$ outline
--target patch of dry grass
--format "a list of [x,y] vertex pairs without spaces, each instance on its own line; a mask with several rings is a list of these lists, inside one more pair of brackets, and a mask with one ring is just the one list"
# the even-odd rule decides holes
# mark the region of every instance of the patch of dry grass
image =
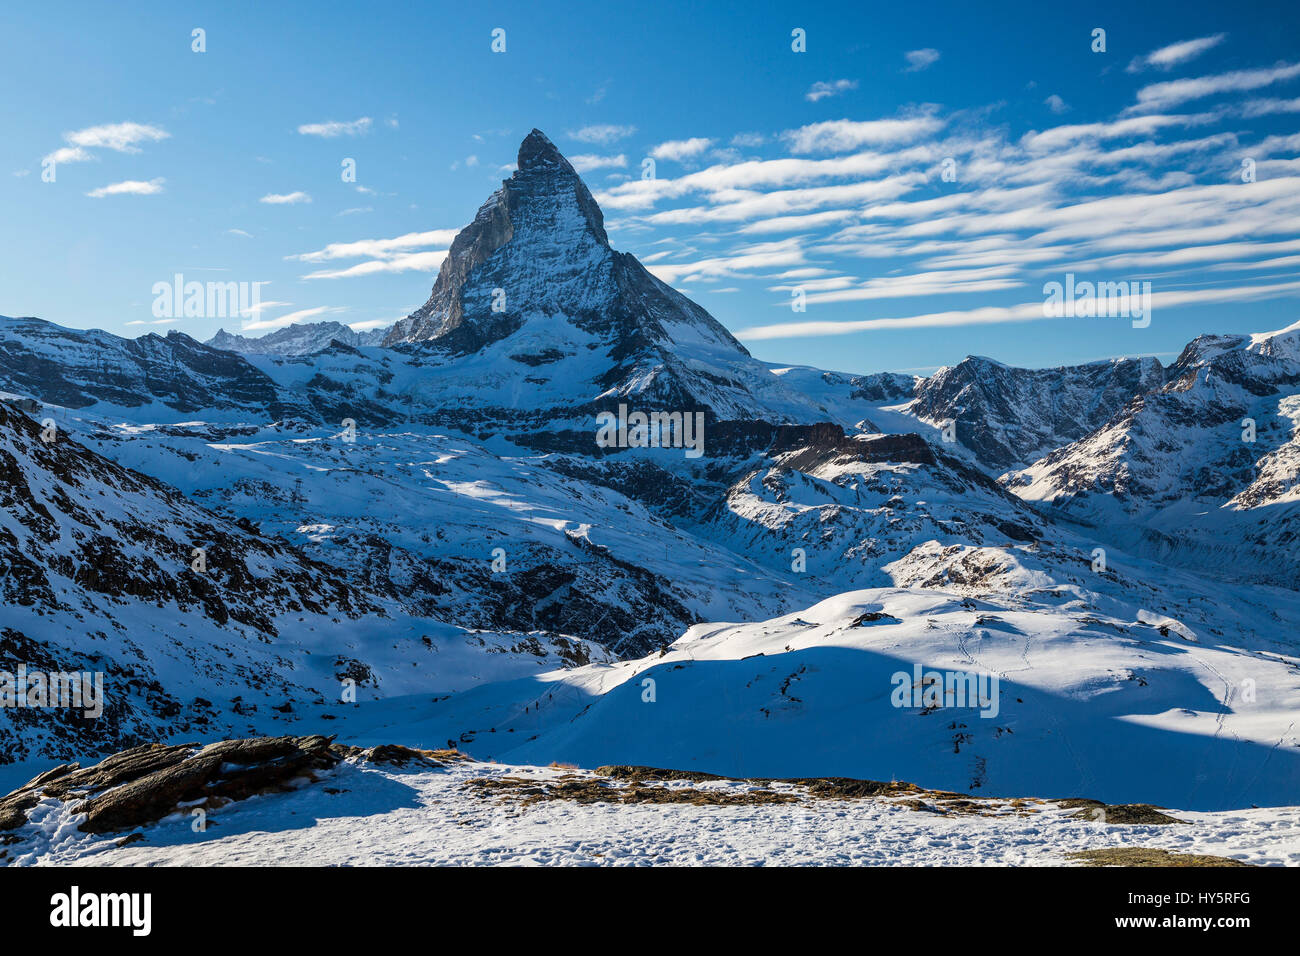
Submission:
[[1220,856],[1175,853],[1161,848],[1126,847],[1094,849],[1067,853],[1065,858],[1081,862],[1084,866],[1103,867],[1236,867],[1253,865],[1240,861]]

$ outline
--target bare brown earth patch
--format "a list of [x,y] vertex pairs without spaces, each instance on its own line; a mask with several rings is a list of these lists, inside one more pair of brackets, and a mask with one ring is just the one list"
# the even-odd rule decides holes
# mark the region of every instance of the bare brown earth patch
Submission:
[[1071,816],[1075,818],[1110,824],[1151,825],[1185,824],[1189,823],[1160,812],[1164,809],[1150,804],[1130,804],[1108,805],[1100,801],[1084,798],[1069,798],[1052,802],[1064,809],[1081,808]]
[[1067,859],[1078,861],[1086,866],[1103,867],[1115,866],[1130,867],[1237,867],[1254,865],[1221,856],[1176,853],[1160,848],[1119,847],[1113,848],[1093,849],[1067,853]]
[[610,777],[569,774],[559,779],[549,780],[511,776],[471,779],[464,785],[484,796],[493,795],[516,798],[523,807],[542,801],[569,800],[580,803],[602,802],[628,804],[644,803],[663,804],[679,803],[726,806],[779,804],[798,802],[798,796],[760,787],[752,789],[713,789],[661,786],[659,781],[647,784],[642,778],[620,781]]
[[[787,804],[808,801],[883,800],[906,808],[930,813],[993,816],[1038,814],[1050,802],[1033,798],[974,798],[962,793],[924,789],[912,783],[837,777],[813,778],[734,778],[705,772],[630,765],[607,765],[592,771],[573,770],[557,777],[511,775],[470,779],[463,785],[483,797],[495,797],[523,807],[546,801],[567,800],[580,803],[661,804],[679,803],[724,806]],[[718,784],[707,788],[679,784]]]
[[[582,803],[689,803],[697,805],[742,805],[785,804],[804,801],[881,800],[915,811],[944,815],[995,816],[1037,814],[1048,808],[1078,809],[1069,817],[1112,825],[1149,825],[1188,824],[1149,804],[1110,805],[1088,798],[1063,799],[978,797],[952,791],[930,790],[908,782],[836,777],[763,778],[735,778],[706,772],[631,765],[607,765],[585,772],[564,765],[570,772],[558,777],[507,776],[475,778],[464,784],[482,796],[494,796],[526,806],[546,801],[567,800]],[[726,785],[710,788],[676,786],[683,783]]]

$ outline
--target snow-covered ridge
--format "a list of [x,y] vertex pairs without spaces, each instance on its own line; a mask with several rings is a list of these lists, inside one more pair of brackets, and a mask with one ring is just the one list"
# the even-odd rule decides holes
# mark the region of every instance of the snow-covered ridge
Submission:
[[275,355],[285,357],[295,357],[315,354],[337,343],[355,348],[381,345],[388,329],[377,329],[358,332],[338,322],[315,323],[295,323],[257,337],[249,337],[220,330],[204,344],[216,349],[231,351],[246,355]]
[[1044,369],[1014,368],[987,358],[971,356],[955,366],[941,369],[917,384],[914,398],[901,409],[924,422],[941,428],[954,422],[957,441],[972,451],[980,464],[994,474],[1028,463],[1100,426],[1134,397],[1165,384],[1165,371],[1155,358],[1118,359],[1075,366]]
[[1113,542],[1170,563],[1206,569],[1217,575],[1294,587],[1300,582],[1300,558],[1292,543],[1300,529],[1300,430],[1297,425],[1297,398],[1300,394],[1300,326],[1260,335],[1204,335],[1191,342],[1166,372],[1166,384],[1137,396],[1101,427],[1003,478],[1010,491],[1057,514],[1102,529]]

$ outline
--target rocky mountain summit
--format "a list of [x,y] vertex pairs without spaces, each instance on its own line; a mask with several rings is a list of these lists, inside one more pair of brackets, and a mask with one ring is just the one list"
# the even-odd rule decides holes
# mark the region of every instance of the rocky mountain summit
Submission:
[[1132,398],[1161,386],[1166,380],[1166,372],[1155,358],[1125,359],[1046,369],[1015,368],[981,356],[970,356],[955,366],[941,369],[917,384],[915,396],[904,409],[922,421],[940,426],[954,422],[957,441],[972,451],[980,464],[995,474],[1032,461],[1104,424]]
[[808,422],[824,419],[827,413],[797,391],[788,388],[702,308],[648,272],[633,255],[611,248],[598,205],[574,168],[540,130],[532,130],[519,147],[516,172],[480,208],[473,221],[455,237],[426,304],[393,327],[383,345],[418,345],[438,352],[444,405],[498,403],[486,411],[503,419],[525,419],[544,411],[549,419],[589,419],[596,412],[629,400],[644,409],[704,410],[712,420],[755,419]]

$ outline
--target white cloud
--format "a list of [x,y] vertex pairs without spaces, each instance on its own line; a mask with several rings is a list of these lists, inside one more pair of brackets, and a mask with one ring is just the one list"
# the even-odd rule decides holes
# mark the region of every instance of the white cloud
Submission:
[[158,127],[130,122],[115,124],[105,124],[63,134],[64,139],[69,145],[58,149],[46,155],[41,162],[60,164],[91,161],[96,158],[89,150],[100,148],[126,153],[140,153],[139,143],[157,141],[168,138],[170,134]]
[[1174,66],[1187,62],[1221,43],[1227,34],[1220,34],[1179,42],[1165,46],[1145,55],[1134,58],[1127,67],[1127,72],[1135,73],[1149,67],[1165,70],[1169,70]]
[[1300,63],[1280,64],[1269,68],[1242,70],[1215,75],[1162,82],[1149,85],[1139,90],[1136,104],[1128,109],[1135,112],[1161,110],[1176,106],[1188,101],[1227,92],[1239,92],[1257,89],[1300,76]]
[[288,256],[287,259],[305,262],[318,262],[350,258],[381,258],[401,252],[428,246],[449,246],[459,230],[448,229],[406,234],[397,237],[384,239],[367,239],[338,243],[331,243],[321,250]]
[[860,214],[859,210],[843,209],[789,216],[781,216],[758,220],[740,228],[739,232],[746,234],[804,231],[857,218]]
[[154,195],[163,191],[164,178],[159,177],[149,181],[125,181],[98,188],[86,193],[87,197],[98,198],[120,195]]
[[[302,279],[327,279],[350,278],[377,274],[410,271],[434,272],[439,268],[458,230],[434,230],[381,239],[367,239],[329,244],[324,249],[285,257],[290,260],[314,263],[330,262],[342,259],[363,258],[367,260],[347,267],[324,269],[306,274]],[[430,250],[428,246],[444,247]]]
[[396,255],[385,259],[367,261],[347,268],[334,270],[320,270],[301,277],[304,279],[327,279],[350,278],[385,273],[392,273],[408,271],[436,272],[447,255],[448,249]]
[[1269,99],[1260,99],[1249,101],[1242,106],[1242,115],[1248,118],[1252,118],[1279,113],[1300,112],[1300,98],[1287,100],[1283,99],[1273,98]]
[[675,161],[682,161],[696,157],[707,150],[713,143],[713,139],[698,137],[681,140],[673,140],[664,142],[651,149],[650,154],[655,159]]
[[300,125],[297,129],[298,134],[328,138],[336,138],[342,136],[354,136],[363,135],[369,132],[372,126],[372,119],[368,117],[362,117],[356,120],[348,122],[334,121]]
[[[807,296],[808,304],[828,302],[857,301],[963,293],[968,294],[1003,290],[1022,286],[1025,282],[1012,276],[1014,266],[1001,265],[982,268],[943,270],[906,275],[874,278],[848,287],[826,289]],[[790,285],[776,288],[788,290]],[[812,291],[804,284],[806,291]]]
[[937,131],[944,124],[932,114],[922,114],[906,118],[863,121],[856,121],[845,119],[815,123],[784,132],[782,136],[793,153],[842,152],[866,146],[879,146],[911,141]]
[[157,141],[169,138],[170,134],[158,127],[130,122],[102,125],[64,134],[64,139],[73,146],[89,148],[104,148],[120,152],[133,153],[141,152],[137,144],[144,142]]
[[[260,316],[263,311],[270,309],[292,306],[292,303],[284,301],[261,301],[241,310],[239,314],[245,316]],[[268,283],[259,283],[258,286]]]
[[805,253],[798,239],[793,238],[775,242],[752,245],[736,250],[734,254],[685,263],[657,263],[646,268],[662,281],[674,285],[682,281],[693,281],[697,279],[741,276],[752,270],[786,266],[797,266],[805,263]]
[[592,154],[582,154],[568,157],[574,168],[580,173],[603,168],[625,168],[627,164],[626,156],[622,154],[611,156],[604,156]]
[[245,238],[253,238],[252,234],[244,230],[236,228],[232,228],[227,230],[226,229],[227,234],[233,235]]
[[[734,333],[739,340],[749,341],[783,338],[840,335],[869,330],[953,327],[1021,321],[1044,320],[1076,323],[1080,330],[1088,328],[1087,323],[1114,321],[1110,319],[1049,319],[1044,314],[1044,306],[1041,300],[1009,306],[995,306],[966,310],[957,310],[904,317],[841,321],[802,321],[747,328]],[[1176,306],[1289,297],[1300,288],[1300,281],[1264,285],[1215,288],[1152,293],[1151,310]]]
[[858,88],[858,80],[840,79],[832,82],[820,81],[815,83],[804,96],[808,101],[813,102]]
[[607,145],[620,139],[628,137],[636,132],[636,126],[606,124],[586,126],[576,131],[571,131],[567,134],[572,138],[583,142]]
[[1052,94],[1045,99],[1044,102],[1054,114],[1061,114],[1067,112],[1070,108],[1063,98],[1056,94]]
[[353,331],[360,332],[386,327],[391,325],[398,321],[398,317],[391,319],[375,319],[356,322],[347,324]]
[[866,180],[852,183],[744,194],[732,200],[705,207],[696,207],[668,210],[647,217],[647,221],[657,224],[697,224],[707,222],[733,222],[810,212],[820,207],[877,202],[896,198],[924,184],[928,180],[924,173],[914,172],[877,180]]
[[940,59],[940,54],[938,50],[931,48],[924,48],[905,53],[905,58],[909,64],[905,71],[912,72],[923,70],[932,65]]
[[753,148],[764,145],[768,139],[762,134],[755,132],[744,132],[734,135],[730,141],[730,145],[743,148]]
[[1103,140],[1130,137],[1146,137],[1166,128],[1203,124],[1215,119],[1214,114],[1153,114],[1123,118],[1117,121],[1056,126],[1041,132],[1034,130],[1021,137],[1021,144],[1033,153],[1058,152],[1073,143],[1091,140]]
[[52,152],[43,158],[42,162],[60,164],[90,161],[96,157],[82,147],[63,147]]
[[936,161],[938,157],[933,147],[918,146],[892,153],[863,152],[825,159],[785,158],[770,160],[749,160],[730,165],[720,164],[676,178],[637,179],[612,188],[596,196],[601,206],[613,209],[642,209],[652,207],[658,200],[678,197],[694,192],[708,193],[719,201],[737,199],[736,191],[775,187],[786,187],[825,179],[882,174],[901,164]]
[[277,205],[308,203],[312,202],[311,196],[305,192],[301,191],[296,191],[286,194],[267,194],[258,201],[265,204]]

